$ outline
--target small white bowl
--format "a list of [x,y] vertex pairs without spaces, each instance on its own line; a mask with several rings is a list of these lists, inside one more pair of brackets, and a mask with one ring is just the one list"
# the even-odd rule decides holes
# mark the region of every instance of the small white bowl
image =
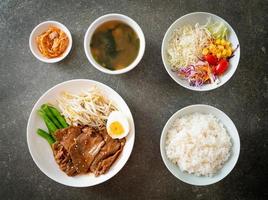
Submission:
[[[64,82],[57,85],[50,89],[41,96],[34,106],[32,110],[28,121],[27,128],[27,142],[30,153],[35,163],[39,168],[42,172],[55,181],[62,184],[75,187],[87,187],[96,185],[104,182],[116,175],[123,167],[126,163],[131,154],[133,148],[135,137],[135,130],[134,121],[130,110],[128,106],[121,96],[118,93],[108,86],[102,83],[96,81],[83,79],[77,79]],[[36,132],[38,128],[46,130],[47,129],[42,119],[38,116],[37,111],[43,103],[50,103],[57,106],[57,97],[64,91],[65,91],[77,94],[96,85],[115,105],[119,111],[122,111],[129,120],[130,130],[126,138],[126,143],[121,153],[118,158],[115,162],[111,167],[108,172],[100,176],[96,177],[92,174],[79,175],[72,177],[68,176],[62,171],[60,169],[54,158],[52,150],[48,142],[39,136],[38,136]]]
[[162,44],[161,52],[162,56],[162,60],[166,70],[173,80],[182,86],[188,89],[196,91],[207,91],[215,89],[223,85],[232,77],[236,70],[239,62],[240,56],[240,47],[234,52],[234,57],[230,59],[229,67],[227,71],[223,75],[219,77],[221,83],[217,84],[206,84],[200,87],[189,86],[189,82],[181,78],[175,73],[172,71],[167,58],[167,50],[168,44],[170,40],[175,29],[182,27],[186,25],[190,25],[194,26],[197,22],[201,25],[206,24],[208,18],[211,18],[212,21],[223,21],[227,27],[229,31],[229,35],[228,39],[232,44],[233,48],[237,48],[236,47],[239,43],[236,33],[233,29],[225,20],[218,16],[210,13],[204,12],[194,12],[183,16],[175,21],[168,29],[163,39]]
[[[160,148],[162,159],[170,172],[177,178],[184,182],[192,185],[203,186],[213,184],[221,180],[229,174],[232,170],[236,164],[239,157],[240,149],[240,140],[238,132],[233,122],[225,113],[218,109],[208,105],[199,104],[195,105],[188,106],[178,111],[174,114],[171,117],[167,122],[163,129],[160,141]],[[222,124],[223,124],[227,131],[230,136],[232,144],[231,154],[228,160],[223,166],[215,175],[211,177],[201,176],[197,176],[184,172],[182,172],[178,166],[170,161],[167,157],[165,148],[166,144],[166,136],[168,131],[173,124],[176,118],[195,113],[197,112],[207,114],[211,114],[218,118]]]
[[[71,49],[72,45],[72,37],[70,31],[62,24],[56,21],[45,21],[36,26],[33,30],[30,35],[29,42],[30,49],[33,55],[39,60],[46,63],[55,63],[60,61],[64,59],[69,53]],[[49,26],[50,28],[52,26],[56,27],[58,28],[65,32],[69,40],[69,43],[67,48],[64,53],[60,56],[56,58],[48,58],[42,55],[37,46],[36,37],[48,30]]]
[[[144,54],[145,48],[145,38],[142,30],[140,27],[134,20],[127,16],[121,14],[117,14],[113,13],[111,14],[107,14],[96,19],[89,27],[85,35],[84,40],[84,47],[85,53],[89,61],[94,67],[103,72],[109,74],[122,74],[127,72],[131,70],[136,67],[142,58]],[[139,38],[140,42],[140,46],[138,54],[135,60],[128,66],[122,69],[118,70],[110,70],[106,68],[105,68],[96,62],[92,55],[90,48],[90,42],[95,30],[102,24],[108,21],[113,21],[111,20],[116,20],[121,21],[127,24],[128,25],[135,31]]]

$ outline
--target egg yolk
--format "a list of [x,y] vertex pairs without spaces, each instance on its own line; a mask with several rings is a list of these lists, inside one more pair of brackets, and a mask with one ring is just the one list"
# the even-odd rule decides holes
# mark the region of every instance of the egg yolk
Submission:
[[112,133],[116,135],[122,135],[120,134],[124,133],[124,129],[122,125],[117,121],[111,123],[109,128],[111,133]]

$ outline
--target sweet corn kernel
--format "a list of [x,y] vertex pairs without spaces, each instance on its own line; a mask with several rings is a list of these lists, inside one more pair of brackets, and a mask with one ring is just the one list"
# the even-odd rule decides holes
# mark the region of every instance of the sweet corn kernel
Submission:
[[227,49],[227,55],[226,53],[227,57],[228,57],[232,55],[232,49],[230,48]]
[[219,39],[218,38],[215,42],[215,44],[219,45],[220,43],[221,45],[221,40]]
[[217,53],[216,56],[219,60],[220,59],[222,55],[220,54],[222,53]]
[[228,47],[232,44],[228,41],[226,41],[226,45],[224,46]]
[[217,53],[217,48],[212,48],[214,49],[210,50],[212,53]]
[[226,57],[227,53],[227,50],[225,48],[222,52],[222,56],[225,57]]
[[216,47],[220,50],[224,50],[224,46],[220,45],[219,45]]
[[210,51],[206,48],[205,47],[202,51],[203,56],[204,55],[207,55],[209,52]]
[[211,44],[210,43],[209,50],[212,51],[215,47],[215,45]]
[[225,46],[226,44],[226,42],[223,38],[221,41],[221,45]]

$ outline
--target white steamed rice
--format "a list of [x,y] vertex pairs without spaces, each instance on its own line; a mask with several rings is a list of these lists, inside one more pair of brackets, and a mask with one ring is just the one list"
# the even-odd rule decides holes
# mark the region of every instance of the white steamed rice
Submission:
[[227,161],[230,155],[232,146],[230,137],[226,130],[216,117],[210,114],[195,113],[175,120],[171,128],[168,130],[166,142],[166,154],[169,159],[174,163],[178,165],[181,170],[199,176],[213,176],[218,170],[222,168],[223,164]]

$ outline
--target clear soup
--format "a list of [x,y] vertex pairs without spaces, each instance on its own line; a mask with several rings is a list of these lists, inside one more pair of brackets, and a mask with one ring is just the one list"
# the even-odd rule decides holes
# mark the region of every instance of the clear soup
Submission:
[[102,66],[108,69],[113,70],[117,70],[122,69],[130,65],[136,58],[138,54],[140,46],[140,41],[135,31],[128,25],[123,22],[113,20],[115,21],[109,21],[102,24],[97,28],[93,34],[90,45],[91,52],[96,62]]

